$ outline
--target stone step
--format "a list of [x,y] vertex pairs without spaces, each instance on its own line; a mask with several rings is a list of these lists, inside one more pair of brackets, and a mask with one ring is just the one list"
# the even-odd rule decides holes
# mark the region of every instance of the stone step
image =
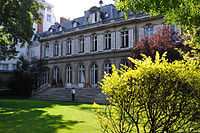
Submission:
[[[91,103],[95,102],[100,103],[105,103],[106,96],[105,95],[101,93],[101,89],[97,88],[77,88],[76,91],[75,98],[75,102],[86,102]],[[71,101],[71,89],[67,89],[63,87],[64,88],[50,88],[42,92],[41,93],[31,97],[33,99],[51,100],[60,101]]]

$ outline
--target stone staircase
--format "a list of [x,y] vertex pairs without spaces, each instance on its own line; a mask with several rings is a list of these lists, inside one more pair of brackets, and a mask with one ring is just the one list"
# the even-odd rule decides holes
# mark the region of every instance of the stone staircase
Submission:
[[[106,101],[107,96],[101,93],[101,89],[99,88],[76,88],[75,101],[76,102],[92,103],[94,102],[102,104],[104,104]],[[50,88],[46,90],[42,91],[42,92],[36,95],[31,97],[31,99],[51,100],[58,101],[71,101],[71,89],[67,89],[63,87],[61,88]]]

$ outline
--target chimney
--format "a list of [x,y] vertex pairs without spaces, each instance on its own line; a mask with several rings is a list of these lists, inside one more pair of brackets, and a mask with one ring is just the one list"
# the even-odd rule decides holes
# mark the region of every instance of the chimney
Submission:
[[37,27],[37,33],[42,32],[43,32],[43,22],[44,18],[42,14],[40,14],[41,20],[41,24],[38,24]]
[[60,23],[64,23],[70,21],[70,18],[66,19],[65,17],[60,17]]
[[101,0],[99,2],[101,8],[103,4],[103,1]]

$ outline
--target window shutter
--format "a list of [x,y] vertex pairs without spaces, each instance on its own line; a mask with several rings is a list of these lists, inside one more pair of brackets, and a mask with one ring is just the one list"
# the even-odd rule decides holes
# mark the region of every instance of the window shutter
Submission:
[[133,29],[129,29],[129,47],[133,47]]
[[116,49],[120,49],[121,45],[121,34],[118,30],[118,32],[116,32]]
[[115,35],[117,33],[113,32],[111,34],[111,49],[115,49],[115,44],[116,46],[115,42],[115,38],[116,40]]
[[53,44],[49,44],[49,56],[52,57],[53,57]]
[[42,45],[42,53],[41,51],[42,55],[42,58],[44,58],[45,54],[44,48],[45,50],[45,45]]
[[101,35],[97,35],[97,51],[103,51],[103,38],[104,40],[103,34],[99,34]]

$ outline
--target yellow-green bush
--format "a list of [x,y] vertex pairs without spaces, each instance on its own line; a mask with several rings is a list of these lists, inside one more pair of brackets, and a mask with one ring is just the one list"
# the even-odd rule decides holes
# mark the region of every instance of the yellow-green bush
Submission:
[[186,132],[199,131],[200,126],[200,100],[199,102],[200,94],[200,76],[199,61],[193,60],[174,61],[173,63],[168,63],[164,56],[160,60],[157,52],[155,62],[144,56],[143,60],[136,60],[129,58],[135,65],[135,68],[130,68],[126,71],[122,70],[117,70],[113,65],[113,73],[110,75],[106,74],[101,85],[103,93],[110,96],[108,100],[110,104],[103,108],[99,108],[99,105],[94,104],[94,110],[104,132],[118,132],[122,133],[129,132],[148,132],[152,133],[159,132],[181,132],[188,131]]

